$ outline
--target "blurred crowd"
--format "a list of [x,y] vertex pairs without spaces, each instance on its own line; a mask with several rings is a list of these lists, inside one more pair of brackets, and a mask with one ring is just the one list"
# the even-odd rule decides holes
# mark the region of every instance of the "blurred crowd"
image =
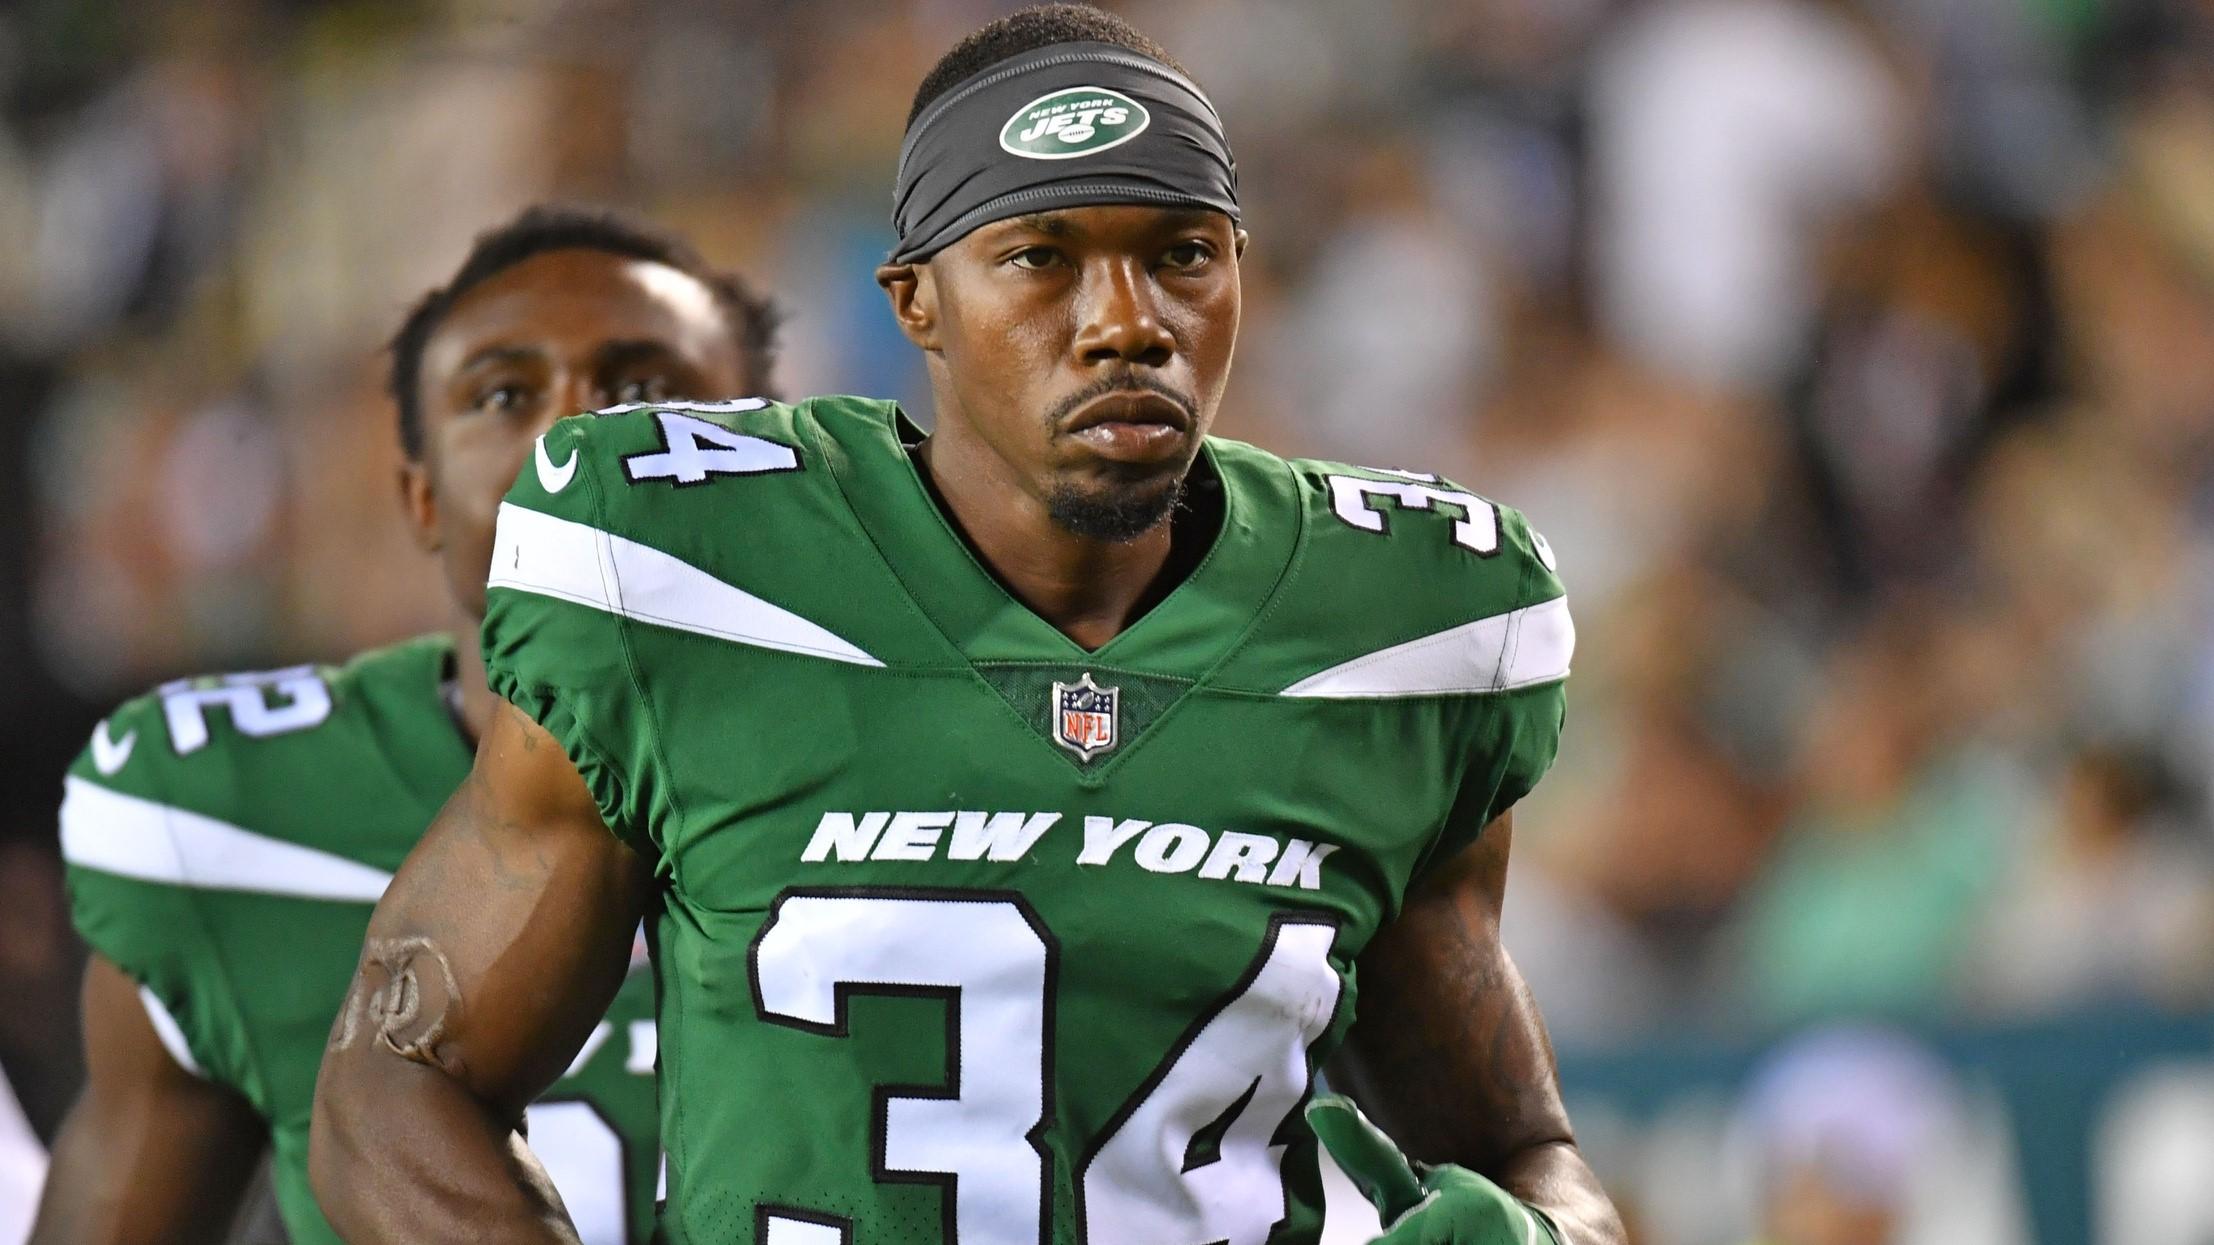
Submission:
[[[1507,934],[1564,1047],[1599,1048],[1664,1032],[1762,1033],[1838,1014],[1942,1021],[2035,1016],[2124,1002],[2186,1009],[2214,1000],[2214,4],[2194,0],[1133,0],[1114,6],[1176,53],[1213,95],[1237,149],[1249,229],[1244,340],[1222,430],[1282,451],[1442,472],[1529,513],[1558,552],[1582,637],[1560,765],[1521,813]],[[18,0],[0,12],[0,550],[0,676],[12,773],[0,854],[0,971],[20,989],[70,979],[50,847],[59,769],[106,703],[183,672],[331,657],[446,621],[440,593],[399,527],[381,343],[478,230],[541,198],[623,205],[678,229],[776,293],[786,312],[782,389],[924,397],[915,353],[899,339],[868,274],[889,246],[889,182],[911,89],[940,50],[1006,5],[974,0],[411,0]],[[0,1057],[43,1023],[0,1013]]]

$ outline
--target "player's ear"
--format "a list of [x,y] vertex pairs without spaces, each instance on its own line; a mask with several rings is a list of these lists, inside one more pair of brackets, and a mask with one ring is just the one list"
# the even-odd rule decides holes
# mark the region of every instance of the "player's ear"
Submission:
[[399,467],[398,480],[400,501],[411,534],[418,548],[427,553],[434,553],[442,549],[443,541],[439,527],[436,497],[425,464],[420,461],[406,461]]
[[1242,259],[1250,240],[1248,232],[1242,228],[1236,228],[1234,232],[1234,253],[1238,258]]
[[904,335],[917,347],[926,351],[935,351],[939,348],[936,336],[936,301],[935,286],[927,265],[887,263],[876,269],[876,280],[885,291],[896,321]]

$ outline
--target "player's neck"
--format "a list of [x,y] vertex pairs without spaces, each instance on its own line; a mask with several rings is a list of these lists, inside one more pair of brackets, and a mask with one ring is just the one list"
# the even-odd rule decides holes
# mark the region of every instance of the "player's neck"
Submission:
[[460,615],[451,630],[454,646],[454,675],[458,692],[457,723],[472,751],[487,729],[500,704],[500,698],[490,689],[481,654],[481,634],[478,620]]
[[1107,643],[1161,599],[1188,570],[1191,559],[1173,557],[1177,543],[1171,523],[1165,521],[1130,542],[1100,541],[1071,533],[1052,519],[1044,502],[1019,485],[1006,464],[982,444],[935,435],[914,449],[921,475],[943,511],[982,562],[1011,594],[1081,647],[1093,650]]

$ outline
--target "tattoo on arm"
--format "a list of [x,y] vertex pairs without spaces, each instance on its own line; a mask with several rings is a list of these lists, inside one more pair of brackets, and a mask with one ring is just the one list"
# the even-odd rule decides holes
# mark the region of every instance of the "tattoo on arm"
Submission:
[[[1484,1166],[1528,1145],[1570,1141],[1572,1136],[1555,1087],[1555,1059],[1527,989],[1487,922],[1463,919],[1425,922],[1428,943],[1415,964],[1405,961],[1365,981],[1379,1012],[1389,1010],[1395,1021],[1372,1026],[1360,1048],[1361,1080],[1387,1102],[1409,1142],[1442,1155],[1457,1154]],[[1450,1091],[1436,1096],[1393,1091],[1435,1084],[1443,1077]],[[1429,971],[1429,981],[1399,979],[1411,975]]]
[[1555,1057],[1534,999],[1498,937],[1511,831],[1503,821],[1409,897],[1399,917],[1379,933],[1362,955],[1360,1013],[1339,1065],[1332,1069],[1412,1156],[1457,1163],[1485,1172],[1519,1197],[1542,1208],[1573,1245],[1620,1245],[1625,1232],[1603,1189],[1578,1150],[1558,1086]]
[[466,1070],[458,1055],[445,1042],[448,1033],[459,1021],[464,1001],[449,958],[431,939],[416,936],[371,940],[366,946],[361,970],[334,1029],[329,1048],[343,1051],[368,1034],[387,1052],[461,1077]]
[[396,874],[373,916],[357,971],[333,1025],[320,1077],[309,1158],[315,1192],[334,1226],[351,1239],[412,1240],[459,1239],[464,1227],[481,1239],[572,1241],[555,1195],[514,1137],[525,1105],[557,1078],[616,993],[651,880],[639,860],[601,827],[597,806],[558,745],[513,708],[490,718],[475,767]]
[[[537,720],[511,702],[503,701],[504,710],[513,716],[519,724],[529,728],[538,728]],[[525,752],[536,752],[540,746],[539,729],[526,729],[520,733],[520,744]]]

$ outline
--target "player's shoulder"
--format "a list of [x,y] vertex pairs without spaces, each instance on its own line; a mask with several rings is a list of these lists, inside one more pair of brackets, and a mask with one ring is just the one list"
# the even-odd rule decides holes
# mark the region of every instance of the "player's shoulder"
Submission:
[[789,404],[760,398],[628,404],[565,419],[544,433],[508,495],[500,516],[503,539],[492,566],[494,587],[518,570],[517,559],[537,549],[556,564],[605,559],[605,543],[594,531],[614,536],[623,548],[641,544],[694,564],[743,556],[743,547],[815,538],[847,525],[839,468],[857,456],[897,455],[892,403],[850,397],[820,397]]
[[409,844],[379,831],[438,801],[466,770],[467,753],[440,693],[453,651],[447,636],[426,636],[363,653],[342,665],[309,664],[175,679],[123,703],[98,723],[66,775],[62,813],[63,847],[71,864],[100,868],[152,868],[132,852],[160,843],[177,872],[193,871],[178,854],[187,841],[238,854],[265,840],[315,848],[337,848],[389,868]]
[[893,403],[856,397],[828,396],[787,403],[763,398],[623,404],[557,422],[536,445],[530,467],[522,472],[508,501],[558,513],[586,504],[617,517],[632,509],[623,503],[632,496],[662,500],[688,489],[738,477],[793,477],[786,489],[822,483],[828,460],[855,450],[871,433],[889,429]]
[[1499,692],[1564,679],[1574,644],[1565,591],[1552,548],[1521,511],[1433,472],[1372,468],[1325,460],[1281,458],[1232,441],[1217,446],[1216,461],[1225,475],[1253,482],[1233,493],[1264,514],[1258,521],[1298,524],[1295,559],[1273,600],[1257,652],[1268,670],[1248,672],[1290,694],[1352,697]]
[[[879,553],[853,497],[873,496],[913,474],[896,431],[897,405],[863,398],[819,397],[789,405],[760,399],[622,407],[558,422],[540,441],[501,509],[488,582],[487,659],[496,679],[504,672],[538,686],[578,685],[605,635],[593,625],[565,628],[553,619],[583,610],[772,649],[881,664],[822,628],[871,627],[867,611],[852,621],[860,581],[881,573]],[[527,672],[512,662],[527,637],[539,655]]]

